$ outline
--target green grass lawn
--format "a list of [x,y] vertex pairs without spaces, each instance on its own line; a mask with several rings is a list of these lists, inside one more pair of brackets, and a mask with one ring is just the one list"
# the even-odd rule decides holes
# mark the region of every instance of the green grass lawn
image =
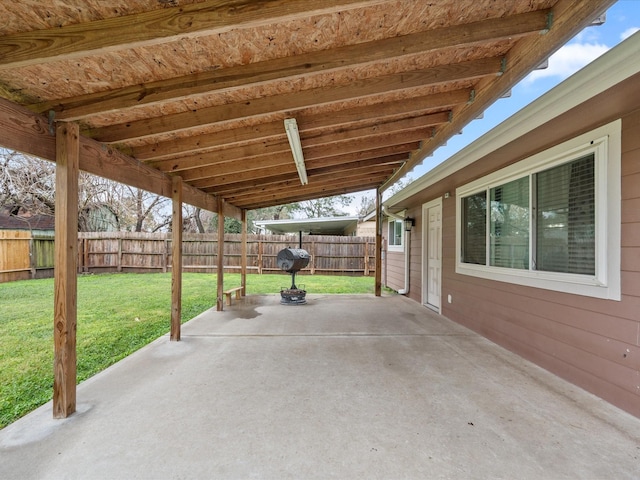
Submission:
[[[78,281],[77,369],[79,383],[168,332],[170,323],[171,291],[171,274],[108,274],[81,276]],[[0,283],[0,326],[2,330],[0,346],[0,429],[51,399],[53,382],[53,279]],[[216,304],[216,275],[187,273],[183,275],[182,315],[183,323]],[[375,279],[368,277],[310,276],[302,275],[295,280],[298,287],[304,286],[311,293],[373,293]],[[275,275],[247,275],[247,294],[277,294],[281,287],[288,288],[291,282],[289,274]],[[240,285],[240,274],[225,274],[225,289]]]

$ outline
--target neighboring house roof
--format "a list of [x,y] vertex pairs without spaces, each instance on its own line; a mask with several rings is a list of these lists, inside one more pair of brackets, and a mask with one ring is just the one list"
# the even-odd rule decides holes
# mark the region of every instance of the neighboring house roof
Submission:
[[296,219],[278,220],[271,220],[253,221],[256,226],[269,230],[274,233],[297,233],[301,231],[305,233],[313,234],[336,235],[343,235],[347,230],[355,230],[360,217],[326,217],[324,218]]
[[0,229],[7,230],[54,230],[55,226],[55,217],[46,215],[20,216],[11,215],[3,213],[0,213]]
[[[637,58],[640,47],[640,33],[636,33],[630,37],[509,118],[475,141],[382,203],[394,211],[405,207],[408,199],[414,195],[444,179],[459,170],[477,161],[514,141],[616,85],[640,73],[640,63]],[[608,108],[605,104],[600,108]]]

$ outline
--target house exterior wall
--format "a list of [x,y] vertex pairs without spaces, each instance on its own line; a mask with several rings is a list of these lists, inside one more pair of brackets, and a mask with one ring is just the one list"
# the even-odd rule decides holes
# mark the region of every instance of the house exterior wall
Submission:
[[[637,75],[612,91],[596,97],[532,131],[407,199],[400,206],[408,209],[410,215],[417,219],[412,245],[411,277],[412,285],[409,296],[416,301],[422,301],[419,284],[422,272],[422,245],[417,232],[422,232],[421,204],[442,196],[443,218],[442,285],[441,308],[442,314],[640,418],[640,94],[631,91],[640,79]],[[621,300],[608,300],[501,282],[456,273],[456,194],[444,199],[444,194],[483,176],[617,119],[622,119],[621,189]],[[403,255],[389,256],[388,269],[394,272],[388,286],[401,288],[396,271],[404,265]]]

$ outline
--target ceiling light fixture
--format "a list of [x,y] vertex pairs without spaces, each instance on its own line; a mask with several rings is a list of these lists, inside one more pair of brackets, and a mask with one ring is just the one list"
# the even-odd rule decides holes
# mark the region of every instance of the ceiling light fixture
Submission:
[[305,165],[299,133],[297,123],[295,118],[286,118],[284,122],[285,129],[298,173],[302,185],[308,184],[307,174]]

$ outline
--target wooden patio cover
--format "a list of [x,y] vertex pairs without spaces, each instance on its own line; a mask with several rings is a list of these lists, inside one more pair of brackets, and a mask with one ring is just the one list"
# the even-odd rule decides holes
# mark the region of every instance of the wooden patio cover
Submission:
[[[185,201],[216,212],[218,196],[224,200],[228,215],[238,216],[240,210],[389,186],[463,127],[605,9],[613,0],[204,0],[21,0],[0,0],[0,96],[7,100],[2,106],[3,145],[54,160],[53,153],[42,145],[25,145],[8,133],[21,127],[28,143],[39,143],[49,132],[48,123],[77,122],[83,142],[80,168],[170,197],[171,176],[179,176],[185,187]],[[283,119],[297,118],[310,183],[301,186],[284,130]]]
[[[179,236],[181,202],[245,220],[246,210],[374,188],[379,194],[450,138],[609,6],[614,0],[99,0],[0,0],[0,145],[58,163],[58,175],[56,293],[56,342],[63,345],[56,359],[55,415],[64,416],[75,409],[75,379],[61,370],[70,369],[75,355],[75,320],[66,318],[75,304],[73,246],[77,228],[72,217],[77,199],[77,168],[174,199],[175,235]],[[309,184],[300,182],[283,126],[286,118],[295,118],[299,127]],[[174,279],[174,317],[179,317],[179,274]]]

